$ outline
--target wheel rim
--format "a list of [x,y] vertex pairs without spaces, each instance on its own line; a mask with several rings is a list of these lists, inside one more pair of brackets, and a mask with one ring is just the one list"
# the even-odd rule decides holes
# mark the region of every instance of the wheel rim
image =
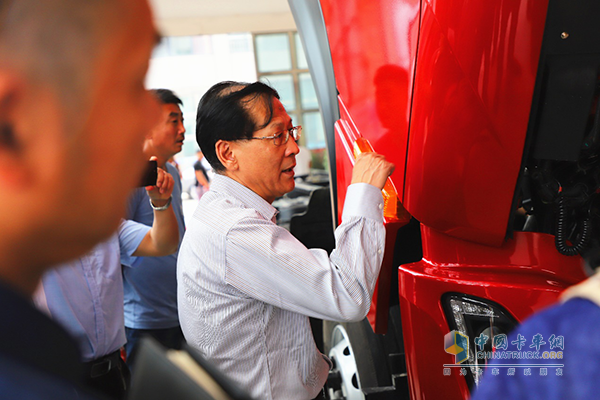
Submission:
[[341,378],[341,393],[335,392],[329,388],[329,394],[331,399],[364,400],[365,398],[360,388],[360,381],[355,360],[353,351],[346,331],[343,326],[337,324],[332,333],[332,347],[329,352],[329,356]]

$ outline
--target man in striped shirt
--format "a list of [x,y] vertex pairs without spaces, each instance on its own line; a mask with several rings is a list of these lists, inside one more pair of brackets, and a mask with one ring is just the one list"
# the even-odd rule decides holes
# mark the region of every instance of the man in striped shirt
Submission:
[[212,87],[200,101],[197,117],[197,139],[201,149],[216,173],[209,192],[202,197],[181,245],[177,269],[179,316],[186,340],[257,399],[311,399],[318,395],[326,380],[330,367],[329,360],[317,350],[307,317],[344,321],[361,321],[368,312],[373,291],[382,261],[385,236],[382,211],[383,201],[381,190],[394,166],[378,154],[365,154],[357,159],[348,191],[341,224],[336,231],[336,248],[330,256],[323,249],[307,249],[287,231],[275,224],[276,209],[270,203],[294,188],[294,169],[301,127],[294,127],[275,90],[262,83],[223,82]]

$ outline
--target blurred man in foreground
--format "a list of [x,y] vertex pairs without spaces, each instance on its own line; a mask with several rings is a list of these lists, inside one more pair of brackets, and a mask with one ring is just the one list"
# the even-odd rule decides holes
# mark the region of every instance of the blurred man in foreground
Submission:
[[80,389],[81,375],[77,346],[56,324],[32,307],[28,298],[36,287],[42,274],[49,266],[81,255],[114,232],[125,213],[126,200],[130,191],[139,181],[146,158],[141,152],[144,136],[154,125],[158,105],[143,86],[150,55],[157,39],[150,10],[145,0],[10,0],[0,0],[0,176],[2,240],[0,246],[0,316],[3,328],[0,332],[0,398],[88,398]]

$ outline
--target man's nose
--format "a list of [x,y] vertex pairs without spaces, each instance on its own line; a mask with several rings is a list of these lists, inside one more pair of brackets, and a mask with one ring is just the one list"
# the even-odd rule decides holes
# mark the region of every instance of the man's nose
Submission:
[[288,141],[286,150],[291,156],[291,154],[296,155],[299,153],[299,148],[298,144],[294,138],[290,136],[289,140]]

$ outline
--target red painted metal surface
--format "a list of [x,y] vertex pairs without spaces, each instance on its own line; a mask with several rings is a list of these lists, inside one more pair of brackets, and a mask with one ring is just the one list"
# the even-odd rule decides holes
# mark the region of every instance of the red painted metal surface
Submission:
[[383,334],[387,333],[390,298],[391,278],[393,275],[393,259],[395,243],[398,230],[408,222],[400,222],[397,221],[385,224],[386,232],[386,236],[385,251],[379,276],[374,292],[369,312],[367,318],[374,332],[379,334]]
[[466,382],[455,370],[451,376],[443,376],[443,365],[454,363],[452,356],[444,351],[443,338],[450,330],[442,308],[441,299],[445,293],[456,292],[492,300],[502,306],[516,318],[522,320],[532,313],[554,302],[563,289],[585,278],[580,258],[557,255],[553,236],[537,233],[517,232],[514,238],[496,248],[456,239],[426,227],[422,227],[424,257],[420,262],[399,267],[399,292],[411,400],[438,399],[467,399],[469,394]]
[[[418,34],[419,10],[419,0],[383,0],[373,1],[351,0],[346,1],[322,0],[321,5],[326,24],[341,108],[341,122],[348,126],[355,126],[359,135],[368,139],[375,149],[396,165],[392,179],[401,196],[403,190],[406,149],[408,137],[409,117]],[[344,203],[346,188],[350,182],[350,175],[346,170],[347,164],[338,160],[346,153],[339,141],[336,145],[337,157],[338,202],[340,211]]]
[[468,0],[430,0],[423,2],[421,27],[405,182],[404,204],[408,211],[422,223],[453,236],[496,246],[501,245],[505,236],[520,166],[528,123],[545,21],[547,1],[508,0],[488,2]]

